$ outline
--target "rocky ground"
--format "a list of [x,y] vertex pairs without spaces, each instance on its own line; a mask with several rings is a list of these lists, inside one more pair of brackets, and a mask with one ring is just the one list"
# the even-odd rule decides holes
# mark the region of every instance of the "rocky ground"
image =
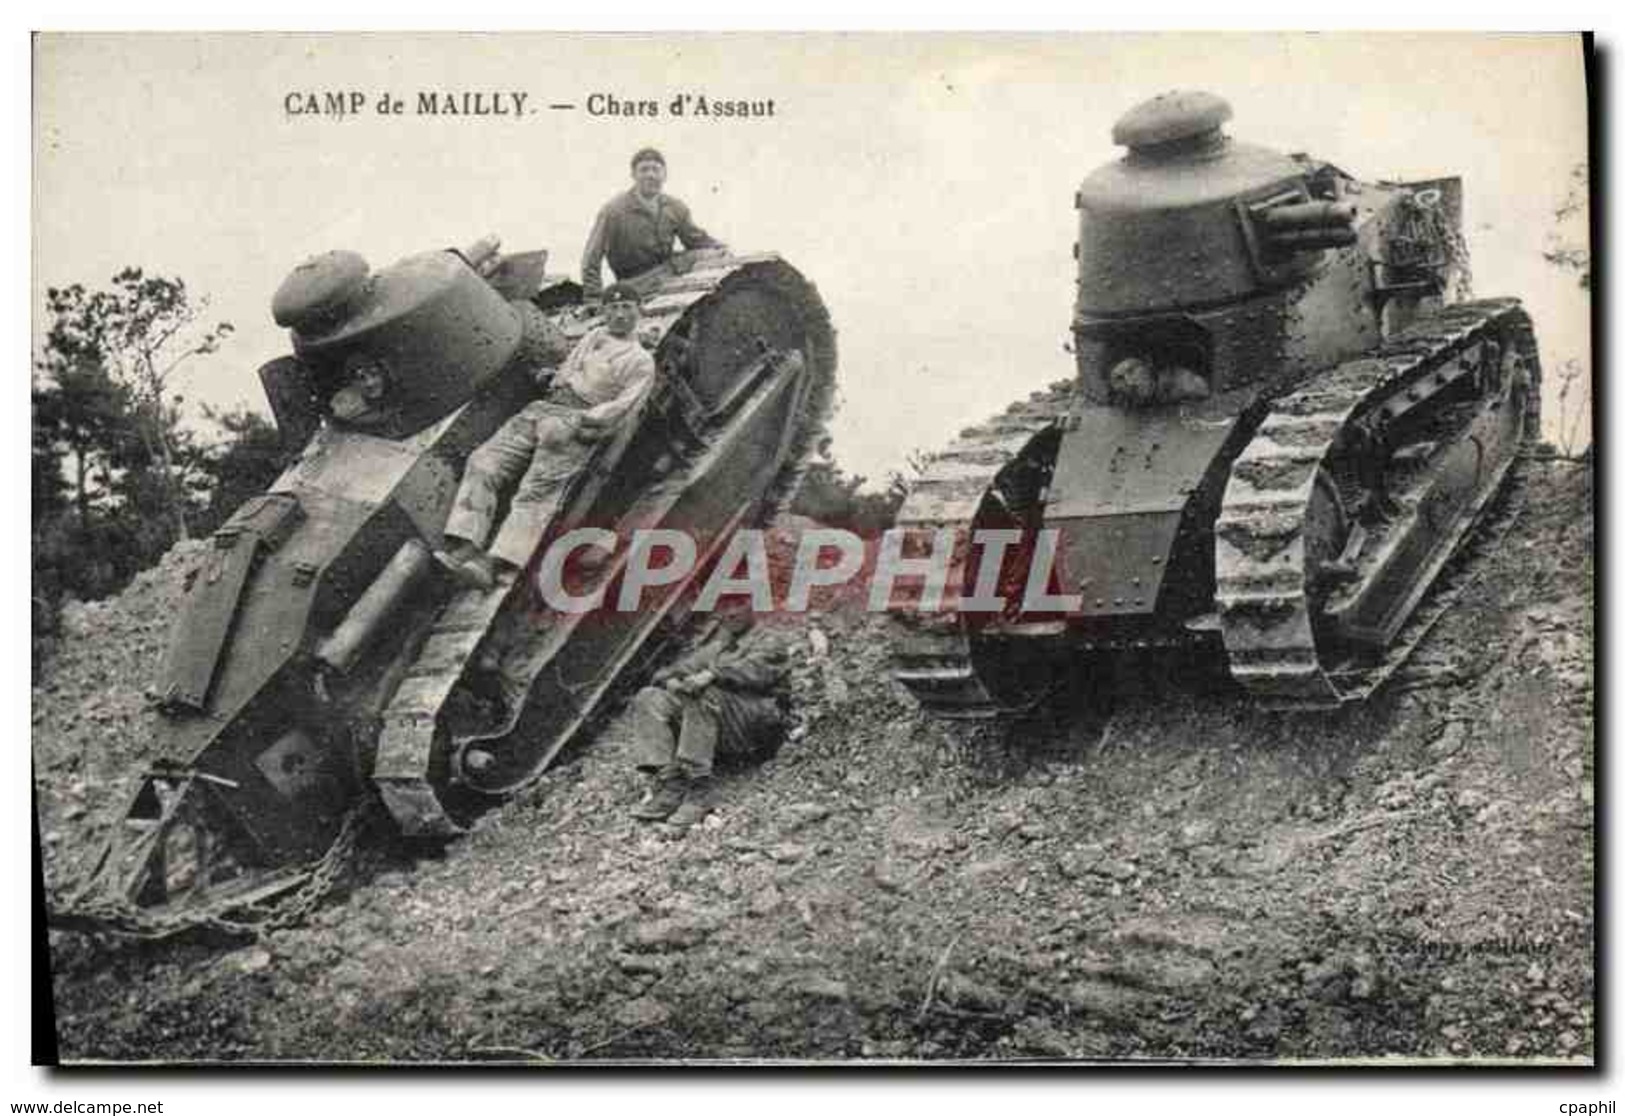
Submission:
[[[1333,715],[1263,714],[1231,691],[1204,692],[1181,670],[1132,672],[1115,706],[1011,726],[969,728],[925,720],[885,676],[882,630],[861,613],[825,617],[831,647],[808,703],[807,732],[765,767],[728,776],[719,812],[681,839],[627,817],[638,793],[623,719],[571,752],[530,790],[438,855],[410,855],[371,832],[348,880],[308,924],[236,946],[206,941],[114,946],[52,932],[58,1029],[63,1059],[848,1059],[1513,1057],[1590,1060],[1594,1055],[1593,582],[1589,472],[1564,461],[1527,465],[1527,510],[1506,536],[1477,554],[1483,578],[1443,620],[1402,677],[1367,706]],[[34,693],[35,773],[48,882],[69,881],[151,742],[141,695],[163,646],[179,577],[194,556],[181,552],[110,603],[76,607]]]

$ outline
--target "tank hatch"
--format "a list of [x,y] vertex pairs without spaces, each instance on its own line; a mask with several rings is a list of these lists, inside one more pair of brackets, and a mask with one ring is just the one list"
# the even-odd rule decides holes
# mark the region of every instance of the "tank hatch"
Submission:
[[1156,96],[1133,108],[1117,121],[1112,130],[1113,142],[1142,154],[1154,154],[1166,151],[1170,145],[1211,145],[1222,141],[1221,125],[1234,115],[1229,103],[1216,95],[1199,91],[1173,91]]

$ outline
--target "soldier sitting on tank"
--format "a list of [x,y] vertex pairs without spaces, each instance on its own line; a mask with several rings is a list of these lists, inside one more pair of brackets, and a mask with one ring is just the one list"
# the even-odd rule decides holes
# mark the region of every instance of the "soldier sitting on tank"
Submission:
[[601,207],[585,248],[581,267],[582,285],[587,302],[597,301],[602,284],[601,265],[606,257],[616,279],[621,281],[643,274],[672,260],[674,238],[687,249],[724,247],[694,223],[687,204],[661,191],[667,175],[664,157],[657,149],[645,147],[632,156],[631,169],[634,184],[631,190],[615,195]]
[[[501,569],[523,567],[557,511],[566,486],[589,457],[594,444],[606,438],[637,403],[653,378],[654,359],[635,336],[640,316],[639,297],[632,288],[617,283],[604,293],[604,323],[586,332],[554,376],[547,396],[524,407],[471,455],[444,532],[449,546],[435,556],[470,588],[491,589]],[[518,480],[508,514],[488,550],[484,549],[503,490]]]
[[653,684],[639,691],[632,700],[635,764],[653,782],[648,794],[631,812],[640,820],[665,821],[679,830],[701,821],[715,808],[713,765],[718,758],[748,763],[775,755],[789,728],[792,650],[793,640],[788,634],[755,624],[748,608],[725,612],[713,636],[674,664],[654,674]]

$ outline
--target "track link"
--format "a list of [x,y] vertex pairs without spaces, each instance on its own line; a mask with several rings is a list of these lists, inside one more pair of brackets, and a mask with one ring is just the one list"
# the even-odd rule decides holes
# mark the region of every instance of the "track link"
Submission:
[[[1538,359],[1529,320],[1515,299],[1456,304],[1406,330],[1373,355],[1347,362],[1276,400],[1262,426],[1233,466],[1216,532],[1217,600],[1232,675],[1269,708],[1324,709],[1367,698],[1396,670],[1471,581],[1470,575],[1452,580],[1444,566],[1483,518],[1517,455],[1513,449],[1454,524],[1416,592],[1440,576],[1444,582],[1422,600],[1382,652],[1331,663],[1323,661],[1315,643],[1315,615],[1305,558],[1305,525],[1318,474],[1333,468],[1334,444],[1352,420],[1417,383],[1444,362],[1478,342],[1498,336],[1518,349],[1534,379],[1527,393],[1523,438],[1539,436]],[[1503,529],[1513,517],[1502,515]]]
[[897,631],[892,641],[892,674],[931,715],[952,719],[988,719],[1014,711],[986,688],[973,666],[969,636],[956,611],[959,591],[964,582],[964,563],[974,516],[999,470],[1016,457],[1034,436],[1066,417],[1072,398],[1074,382],[1066,379],[1036,393],[979,426],[969,428],[927,465],[899,512],[896,526],[932,539],[943,529],[951,530],[955,546],[941,611],[921,612],[915,587],[897,587],[889,608]]

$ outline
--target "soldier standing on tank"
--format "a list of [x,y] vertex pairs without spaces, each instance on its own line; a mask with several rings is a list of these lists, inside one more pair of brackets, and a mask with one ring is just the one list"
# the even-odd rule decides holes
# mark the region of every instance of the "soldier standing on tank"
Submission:
[[[523,568],[556,512],[567,484],[587,460],[593,445],[609,436],[620,419],[638,403],[656,371],[652,356],[635,335],[641,312],[637,291],[618,283],[604,293],[604,323],[586,332],[554,376],[546,397],[528,404],[471,455],[444,531],[449,546],[434,556],[470,588],[493,588],[498,567]],[[518,480],[508,514],[487,552],[484,548],[503,491]]]
[[597,301],[601,287],[601,264],[606,258],[617,280],[623,281],[643,274],[673,259],[673,239],[680,241],[686,250],[724,247],[693,221],[688,205],[662,191],[667,172],[663,155],[655,148],[643,148],[631,159],[632,188],[611,198],[601,208],[587,242],[582,261],[581,274],[586,301]]
[[681,831],[704,819],[715,806],[713,766],[717,757],[743,761],[766,759],[777,751],[789,730],[793,640],[788,634],[754,624],[749,610],[725,613],[714,635],[676,663],[656,673],[651,684],[632,699],[635,764],[651,781],[650,793],[631,812],[639,820],[664,821]]

